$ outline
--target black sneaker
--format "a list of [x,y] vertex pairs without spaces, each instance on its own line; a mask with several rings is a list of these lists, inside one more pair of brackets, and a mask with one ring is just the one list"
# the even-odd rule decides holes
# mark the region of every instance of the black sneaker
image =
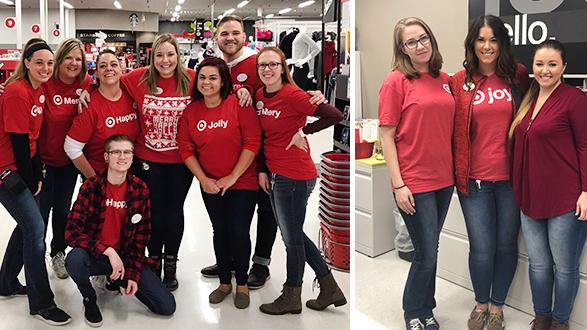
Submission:
[[253,264],[250,271],[248,278],[247,284],[250,289],[260,289],[265,285],[266,281],[270,279],[270,275],[269,268],[266,266],[257,264]]
[[9,293],[0,293],[0,300],[7,299],[14,297],[22,297],[27,296],[26,287],[27,286],[20,285],[20,283],[16,290],[13,290]]
[[36,318],[50,325],[58,326],[67,324],[71,322],[71,317],[64,311],[57,307],[54,307],[50,309],[33,315]]
[[84,308],[84,312],[85,322],[91,327],[100,327],[103,323],[103,319],[99,308],[96,303],[96,299],[84,298],[83,302]]
[[215,264],[201,269],[201,274],[205,277],[213,278],[219,276],[219,270],[217,264]]

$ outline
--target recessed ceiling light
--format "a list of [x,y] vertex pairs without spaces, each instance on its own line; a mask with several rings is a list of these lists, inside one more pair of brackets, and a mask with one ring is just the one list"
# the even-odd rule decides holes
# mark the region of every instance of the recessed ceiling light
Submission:
[[0,0],[0,3],[8,5],[14,5],[14,2],[13,1],[5,0]]
[[185,1],[186,0],[178,0],[178,4],[183,4]]
[[176,5],[175,7],[175,11],[180,11],[181,10],[181,6],[180,5]]
[[274,14],[270,14],[265,17],[267,18],[271,18],[275,16]]
[[113,3],[116,8],[118,9],[122,9],[122,5],[117,1],[114,1]]
[[286,8],[281,10],[277,13],[281,14],[284,14],[289,12],[293,9],[289,8]]
[[311,1],[306,1],[299,4],[298,7],[301,8],[307,7],[315,3],[315,1],[313,0],[309,0]]
[[241,2],[237,5],[238,8],[242,8],[248,4],[250,2],[246,0]]
[[73,5],[72,5],[67,2],[63,2],[64,6],[65,7],[69,9],[74,9]]
[[236,9],[232,8],[228,10],[223,14],[224,16],[229,15],[235,12],[235,10]]

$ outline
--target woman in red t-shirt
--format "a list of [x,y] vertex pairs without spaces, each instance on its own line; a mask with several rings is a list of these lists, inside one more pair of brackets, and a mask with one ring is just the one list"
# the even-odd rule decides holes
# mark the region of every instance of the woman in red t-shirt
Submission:
[[213,241],[219,272],[220,286],[210,294],[209,301],[213,304],[219,303],[232,291],[230,270],[234,269],[237,285],[234,303],[237,308],[245,308],[249,306],[248,278],[247,274],[251,247],[249,233],[259,187],[254,160],[260,146],[261,133],[256,113],[251,107],[240,107],[236,96],[231,94],[232,84],[229,68],[221,58],[208,58],[200,63],[196,72],[197,88],[194,94],[194,100],[185,110],[182,116],[177,140],[181,156],[187,166],[200,183],[203,199],[213,226]]
[[427,24],[418,18],[410,17],[399,20],[394,29],[394,67],[384,81],[379,94],[379,122],[384,154],[390,174],[396,202],[411,237],[414,248],[414,256],[404,290],[403,301],[405,322],[410,329],[434,329],[439,326],[433,315],[437,253],[439,237],[449,206],[453,191],[452,137],[454,114],[454,100],[448,88],[449,75],[441,71],[442,58],[435,38]]
[[481,330],[487,324],[489,329],[503,329],[503,306],[517,267],[520,218],[519,208],[515,201],[510,182],[510,152],[506,134],[529,83],[528,73],[523,65],[517,64],[512,55],[510,37],[504,24],[498,17],[488,15],[476,18],[470,26],[465,42],[465,69],[455,74],[451,79],[451,87],[456,105],[454,141],[454,152],[457,190],[467,229],[469,245],[469,270],[475,295],[476,304],[471,313],[468,322],[468,328]]
[[[339,306],[346,304],[346,300],[315,244],[307,237],[303,231],[307,201],[315,185],[317,174],[305,136],[317,132],[342,120],[342,113],[328,104],[314,105],[309,103],[310,96],[295,85],[287,67],[285,56],[281,50],[275,47],[266,47],[258,54],[257,61],[258,75],[265,86],[256,92],[256,107],[264,139],[263,143],[265,163],[270,173],[270,180],[266,173],[259,173],[260,186],[269,193],[274,212],[286,247],[287,257],[287,278],[280,296],[272,303],[260,305],[260,310],[265,313],[275,315],[301,312],[301,286],[306,262],[312,267],[320,284],[320,293],[317,299],[310,300],[305,304],[310,308],[321,311],[332,304]],[[306,126],[307,116],[319,117],[318,121]]]
[[532,329],[569,329],[568,322],[579,287],[580,275],[580,259],[587,236],[587,129],[587,96],[574,86],[563,83],[562,76],[567,64],[564,46],[558,40],[547,40],[538,45],[534,51],[533,62],[534,81],[520,106],[509,133],[514,145],[512,175],[513,190],[521,209],[521,226],[529,261],[529,276],[535,315]]
[[[0,296],[6,297],[25,294],[28,298],[30,314],[39,319],[53,325],[62,325],[70,322],[71,318],[55,305],[53,292],[50,287],[45,263],[44,224],[38,205],[38,195],[42,189],[41,162],[37,143],[43,116],[43,105],[47,99],[41,85],[49,80],[53,72],[53,54],[49,46],[41,39],[30,39],[24,48],[22,57],[14,73],[9,79],[1,99],[0,112],[0,202],[14,219],[17,225],[13,231],[6,249],[0,272]],[[21,285],[17,277],[24,265],[27,288]]]
[[162,34],[155,38],[148,67],[137,69],[122,77],[122,84],[137,104],[141,130],[136,140],[133,173],[146,182],[149,188],[152,208],[152,235],[148,247],[149,256],[161,265],[163,254],[165,260],[163,281],[170,290],[175,290],[179,287],[176,275],[176,267],[177,257],[184,230],[184,218],[183,205],[193,179],[193,175],[184,164],[180,155],[176,138],[179,122],[186,106],[191,102],[195,79],[195,71],[186,68],[180,60],[180,53],[177,41],[171,34]]
[[63,279],[69,277],[65,267],[65,250],[67,246],[65,239],[65,226],[76,182],[78,171],[64,151],[63,146],[66,134],[69,130],[78,111],[79,97],[82,90],[88,89],[91,83],[91,78],[87,73],[87,65],[82,41],[74,38],[63,40],[55,54],[55,68],[53,76],[43,86],[46,97],[42,125],[38,143],[41,160],[43,164],[43,188],[40,195],[40,203],[41,213],[46,225],[49,223],[49,217],[51,213],[52,230],[53,236],[51,242],[51,265],[57,277]]
[[92,101],[87,109],[76,117],[65,139],[64,150],[85,178],[90,178],[106,170],[107,166],[104,160],[104,141],[113,134],[124,134],[133,140],[137,137],[139,130],[138,118],[135,105],[129,95],[122,89],[120,84],[121,70],[118,59],[113,51],[107,49],[100,52],[97,59],[96,82],[97,88],[91,93]]

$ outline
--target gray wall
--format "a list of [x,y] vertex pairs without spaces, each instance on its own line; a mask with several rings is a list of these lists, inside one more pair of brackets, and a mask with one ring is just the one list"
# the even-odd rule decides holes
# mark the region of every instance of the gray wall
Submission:
[[76,30],[97,30],[101,29],[129,31],[140,31],[157,32],[159,28],[159,21],[158,14],[154,13],[144,13],[145,17],[145,21],[143,23],[140,19],[143,13],[139,12],[135,12],[139,15],[139,23],[137,27],[132,28],[129,22],[129,15],[134,13],[130,11],[110,10],[77,10],[76,11]]
[[383,80],[391,68],[392,59],[393,29],[399,19],[409,16],[417,16],[424,20],[431,28],[438,41],[444,60],[443,71],[453,73],[461,70],[464,53],[463,42],[466,35],[468,23],[468,0],[392,0],[356,0],[355,7],[356,47],[361,53],[361,82],[356,82],[356,86],[361,86],[362,118],[377,118],[378,108],[378,92]]
[[[9,17],[15,17],[15,9],[0,9],[0,48],[16,48],[16,28],[10,29],[6,28],[4,24],[5,19]],[[40,14],[38,9],[22,9],[22,40],[23,46],[30,39],[34,37],[41,37],[41,33],[33,33],[31,29],[33,24],[40,24]],[[55,37],[51,34],[56,24],[59,24],[59,9],[50,9],[48,12],[48,34],[49,36],[47,42],[52,45],[56,45],[61,42],[61,37]],[[69,27],[68,35],[75,38],[75,27],[76,23],[75,18],[75,14],[70,9],[69,14]],[[63,27],[60,27],[62,37],[64,35]]]

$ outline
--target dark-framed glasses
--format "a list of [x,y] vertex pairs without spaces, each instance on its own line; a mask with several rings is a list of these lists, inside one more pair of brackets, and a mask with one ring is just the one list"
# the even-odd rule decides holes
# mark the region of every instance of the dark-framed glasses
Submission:
[[410,39],[404,42],[403,44],[406,48],[410,49],[414,49],[416,48],[418,43],[419,43],[424,46],[429,44],[430,42],[430,37],[426,34],[421,36],[417,39]]
[[269,63],[259,63],[257,66],[258,70],[263,71],[267,68],[268,68],[272,71],[277,69],[281,64],[281,63],[276,62],[273,62]]

